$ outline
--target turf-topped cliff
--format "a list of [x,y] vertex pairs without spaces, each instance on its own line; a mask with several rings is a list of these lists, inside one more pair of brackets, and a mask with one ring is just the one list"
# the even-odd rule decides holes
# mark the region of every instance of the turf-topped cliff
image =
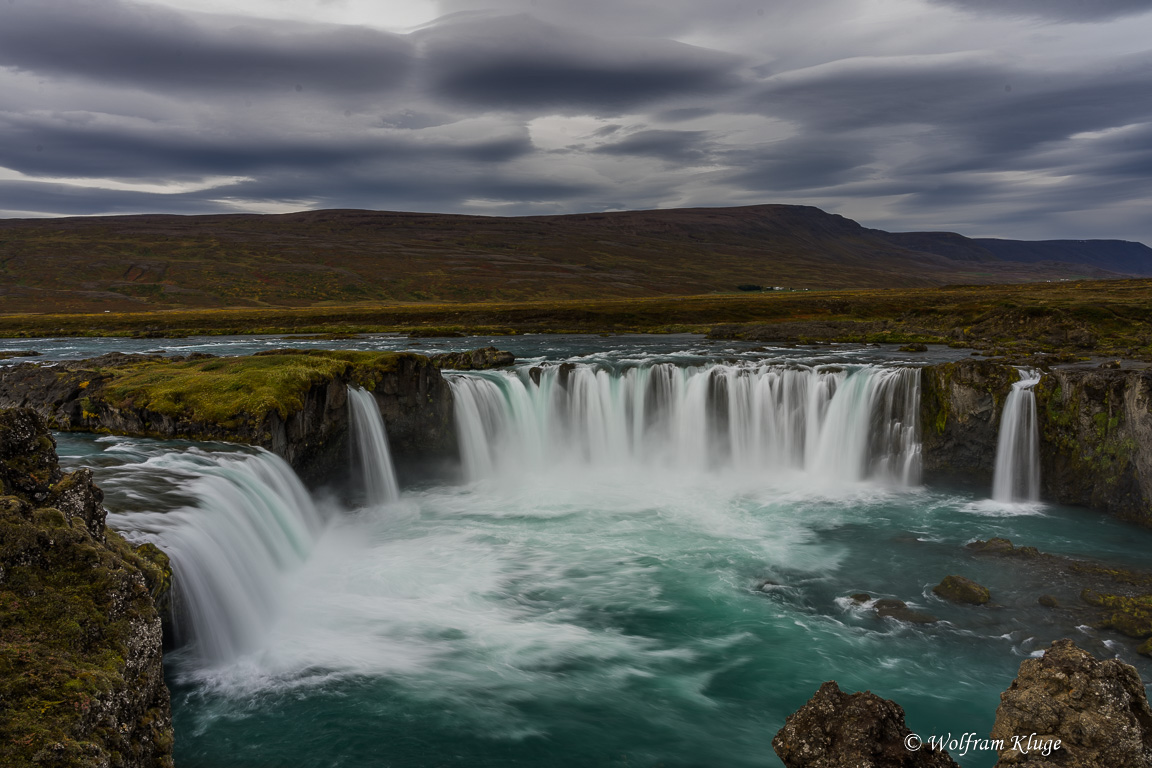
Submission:
[[166,558],[150,544],[136,549],[104,526],[103,496],[86,469],[65,476],[57,463],[54,443],[43,419],[30,409],[0,410],[0,767],[9,768],[32,766],[117,766],[121,768],[164,768],[170,766],[173,738],[168,692],[163,679],[161,621],[155,604],[164,597],[170,578]]
[[156,437],[239,442],[265,447],[286,459],[308,479],[317,480],[347,466],[347,387],[356,385],[373,393],[386,424],[394,454],[402,460],[445,458],[454,454],[451,391],[433,361],[421,355],[389,352],[276,350],[247,357],[128,355],[115,353],[88,360],[51,366],[21,365],[7,370],[0,379],[0,406],[29,406],[43,415],[54,429]]

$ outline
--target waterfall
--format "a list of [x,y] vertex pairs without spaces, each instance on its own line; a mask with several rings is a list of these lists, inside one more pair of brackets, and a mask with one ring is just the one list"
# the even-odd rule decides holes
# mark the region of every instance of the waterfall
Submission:
[[390,453],[384,423],[374,396],[370,393],[357,387],[349,387],[348,392],[350,427],[355,439],[353,459],[356,476],[362,479],[366,502],[370,506],[380,506],[394,501],[399,498],[399,489]]
[[687,470],[733,468],[752,471],[806,470],[822,477],[848,481],[879,479],[907,486],[919,482],[920,446],[918,437],[919,369],[864,366],[859,368],[726,365],[683,367],[669,364],[623,367],[563,364],[528,370],[450,374],[462,460],[466,474],[472,479],[564,463],[614,466],[652,464]]
[[1032,388],[1040,381],[1041,375],[1037,370],[1020,369],[1020,380],[1014,383],[1005,403],[1001,419],[996,456],[992,496],[995,501],[1008,503],[1037,501],[1039,497],[1040,476],[1039,459],[1039,444],[1035,395]]
[[253,454],[224,454],[180,455],[171,461],[170,471],[194,478],[182,491],[196,501],[191,504],[168,512],[133,513],[132,529],[153,541],[170,557],[173,570],[173,627],[179,641],[208,663],[226,661],[258,646],[282,599],[291,597],[282,593],[283,575],[299,566],[309,555],[322,528],[322,520],[306,489],[286,462],[266,450]]

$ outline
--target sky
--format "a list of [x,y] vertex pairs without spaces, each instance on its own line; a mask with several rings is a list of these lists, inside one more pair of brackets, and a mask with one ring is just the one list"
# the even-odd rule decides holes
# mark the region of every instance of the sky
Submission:
[[974,236],[1021,238],[1122,238],[1152,243],[1152,0],[632,0],[0,0],[0,218],[137,213],[285,212],[304,209],[345,208],[510,215],[773,203],[814,205],[888,231],[951,230]]

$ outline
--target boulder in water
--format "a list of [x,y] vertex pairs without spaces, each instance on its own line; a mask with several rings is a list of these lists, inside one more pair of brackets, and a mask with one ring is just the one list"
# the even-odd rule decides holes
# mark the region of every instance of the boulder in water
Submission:
[[930,624],[939,621],[935,616],[912,609],[903,601],[897,599],[885,598],[877,601],[874,607],[877,615],[882,618],[891,618],[908,623],[919,624]]
[[948,575],[938,585],[933,588],[933,593],[944,599],[953,602],[974,605],[984,605],[990,601],[990,592],[987,588],[968,578],[956,575]]
[[915,738],[905,724],[904,711],[899,705],[869,692],[845,694],[834,681],[825,682],[808,703],[788,717],[783,727],[775,736],[771,744],[786,768],[956,768],[956,764],[945,752],[933,750],[926,745],[920,749],[910,749],[908,743],[915,743]]
[[1067,639],[1055,641],[1041,658],[1026,659],[1021,665],[1018,676],[1002,695],[991,737],[1005,740],[996,768],[1060,766],[1064,768],[1143,768],[1152,765],[1152,713],[1140,677],[1133,667],[1115,659],[1100,661]]

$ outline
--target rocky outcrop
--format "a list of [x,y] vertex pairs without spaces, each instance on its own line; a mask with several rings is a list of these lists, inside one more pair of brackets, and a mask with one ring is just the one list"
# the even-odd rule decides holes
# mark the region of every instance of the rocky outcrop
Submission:
[[956,764],[945,752],[932,750],[927,744],[915,749],[909,749],[910,731],[905,724],[905,713],[899,705],[868,692],[849,694],[842,692],[833,680],[823,684],[809,702],[787,718],[784,726],[775,736],[771,744],[786,768],[956,768]]
[[491,346],[465,352],[436,354],[428,357],[437,369],[460,370],[483,370],[511,366],[515,361],[515,357],[509,352],[500,350],[495,347]]
[[925,367],[921,375],[921,411],[923,468],[926,477],[962,477],[991,485],[1001,412],[1011,386],[1019,378],[1016,370],[1010,366],[986,360],[968,359],[962,361]]
[[[1055,502],[1088,506],[1143,525],[1152,525],[1152,370],[1112,369],[1072,366],[1049,369],[1034,388],[1040,437],[1042,497]],[[1018,380],[1018,372],[1009,364],[986,360],[966,360],[923,368],[921,383],[921,414],[924,471],[927,477],[957,476],[985,484],[991,484],[1001,413],[1012,383]]]
[[933,588],[933,592],[940,597],[955,603],[975,605],[983,605],[988,603],[990,599],[990,593],[987,588],[968,578],[956,575],[949,575]]
[[1064,503],[1090,506],[1143,525],[1152,525],[1152,370],[1122,370],[1093,367],[1055,368],[1047,373],[1035,387],[1040,435],[1042,488],[1044,497]]
[[[1028,658],[1021,664],[1018,675],[1003,694],[989,739],[971,733],[975,741],[957,740],[961,748],[995,749],[999,757],[996,768],[1152,768],[1152,714],[1142,681],[1134,668],[1116,659],[1098,660],[1068,639],[1055,641],[1041,658]],[[787,768],[898,768],[920,766],[939,768],[957,765],[945,751],[932,751],[933,741],[909,733],[901,706],[867,692],[847,695],[833,681],[824,683],[809,702],[787,718],[784,727],[774,736],[773,747]]]
[[[1026,659],[1021,665],[1018,676],[1002,696],[991,735],[994,740],[1004,740],[1004,747],[999,752],[998,768],[1102,768],[1147,768],[1152,765],[1152,715],[1140,677],[1133,667],[1115,659],[1100,661],[1068,640],[1058,640],[1039,658]],[[1058,740],[1060,749],[1052,749]]]
[[212,358],[203,354],[181,358],[113,353],[95,359],[44,366],[23,364],[0,373],[0,406],[34,408],[58,431],[89,431],[138,436],[238,442],[264,447],[283,457],[309,482],[323,482],[346,470],[348,443],[347,387],[357,385],[373,393],[385,422],[393,454],[401,463],[455,457],[455,442],[451,389],[428,357],[407,353],[329,352],[286,349],[272,351],[247,358]]
[[120,766],[124,768],[169,768],[173,739],[169,700],[162,669],[162,629],[155,602],[163,600],[170,578],[163,555],[153,547],[133,548],[114,532],[105,530],[101,491],[91,483],[91,472],[61,473],[46,422],[32,410],[0,410],[0,752],[0,766]]

